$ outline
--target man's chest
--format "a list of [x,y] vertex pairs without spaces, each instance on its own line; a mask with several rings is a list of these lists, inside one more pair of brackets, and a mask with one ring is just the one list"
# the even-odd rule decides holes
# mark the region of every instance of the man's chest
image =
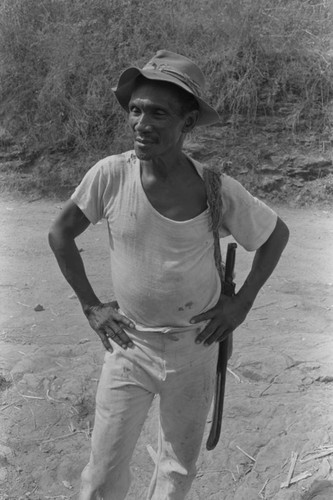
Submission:
[[207,206],[207,200],[205,187],[203,182],[199,176],[196,175],[187,182],[183,182],[175,180],[171,181],[164,181],[153,179],[149,179],[142,177],[142,191],[147,200],[154,209],[163,216],[174,221],[187,221],[193,219],[206,210]]
[[195,216],[185,220],[177,220],[169,215],[184,213],[181,207],[178,212],[177,204],[171,206],[174,208],[169,209],[167,204],[160,204],[156,198],[156,208],[144,193],[138,193],[134,191],[123,196],[119,194],[116,201],[106,216],[111,240],[115,249],[121,249],[132,254],[147,253],[148,246],[163,254],[163,248],[168,248],[174,256],[181,252],[196,251],[201,248],[210,246],[212,239],[212,234],[209,230],[209,216],[207,208]]

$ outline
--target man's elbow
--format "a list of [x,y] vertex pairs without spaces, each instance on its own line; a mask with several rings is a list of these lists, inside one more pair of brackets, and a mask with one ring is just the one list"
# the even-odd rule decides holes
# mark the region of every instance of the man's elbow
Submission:
[[273,248],[281,254],[286,246],[288,242],[290,233],[288,227],[282,219],[278,216],[277,221],[275,228],[266,243],[267,247]]
[[50,228],[48,234],[48,239],[49,245],[54,253],[58,253],[57,252],[61,246],[62,247],[66,238],[64,232],[59,224],[60,223],[54,222]]
[[284,247],[287,245],[289,239],[290,233],[289,229],[285,222],[279,217],[278,216],[277,224],[276,228],[277,227],[279,239]]
[[52,251],[54,251],[56,247],[57,235],[55,224],[52,224],[52,225],[49,230],[48,235],[48,241],[50,248],[51,246]]

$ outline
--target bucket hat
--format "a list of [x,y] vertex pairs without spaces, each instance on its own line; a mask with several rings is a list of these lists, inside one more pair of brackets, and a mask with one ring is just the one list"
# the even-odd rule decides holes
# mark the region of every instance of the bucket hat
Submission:
[[199,107],[199,117],[196,125],[206,125],[219,122],[219,114],[202,98],[205,85],[205,79],[203,74],[199,67],[192,61],[186,57],[166,50],[159,50],[149,62],[141,69],[135,66],[127,68],[121,75],[118,82],[117,87],[112,88],[118,101],[123,108],[128,112],[128,106],[135,84],[136,78],[141,75],[149,80],[168,82],[178,86],[194,96],[198,103]]

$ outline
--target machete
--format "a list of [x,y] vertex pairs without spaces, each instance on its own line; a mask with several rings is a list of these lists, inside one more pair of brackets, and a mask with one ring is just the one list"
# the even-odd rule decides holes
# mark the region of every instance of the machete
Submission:
[[[220,342],[217,365],[214,405],[212,423],[208,439],[206,445],[207,450],[211,450],[215,448],[219,440],[221,429],[226,377],[228,355],[231,350],[232,334],[230,334],[224,341]],[[229,296],[233,296],[235,293],[235,284],[233,281],[237,243],[229,243],[227,250],[224,281],[222,283],[222,294]]]

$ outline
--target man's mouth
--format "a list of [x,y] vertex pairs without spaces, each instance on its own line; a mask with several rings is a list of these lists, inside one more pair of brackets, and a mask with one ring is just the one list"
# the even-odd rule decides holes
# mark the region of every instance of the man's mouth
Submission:
[[154,143],[155,142],[151,139],[144,138],[140,137],[136,137],[135,140],[135,142],[139,143],[141,145],[149,145]]

